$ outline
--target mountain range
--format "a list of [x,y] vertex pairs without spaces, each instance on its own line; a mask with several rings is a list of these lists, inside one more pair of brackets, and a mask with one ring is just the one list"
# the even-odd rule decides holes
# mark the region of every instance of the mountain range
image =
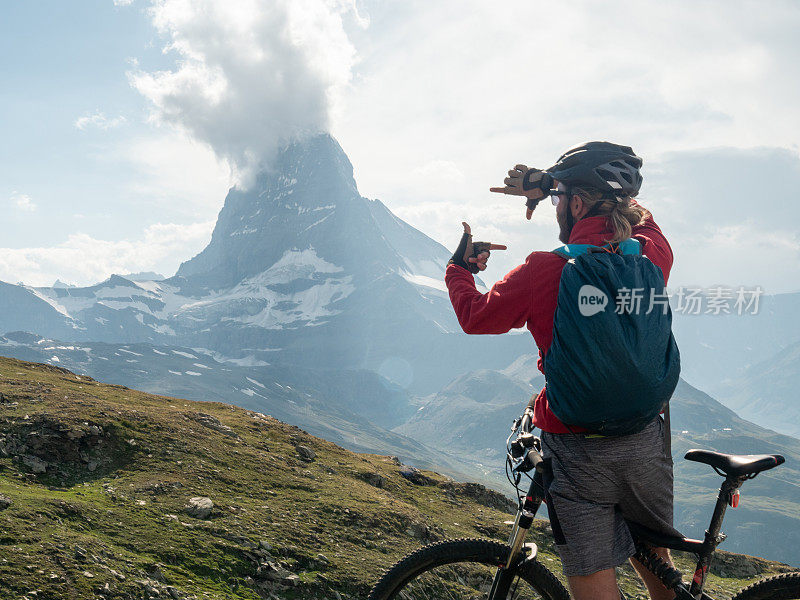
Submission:
[[525,350],[530,351],[533,342],[525,336],[476,340],[462,336],[443,285],[443,271],[451,252],[393,215],[382,202],[359,196],[350,163],[338,143],[327,134],[285,147],[271,170],[261,174],[251,190],[230,189],[206,250],[181,265],[176,275],[160,281],[127,279],[116,274],[96,285],[77,288],[0,285],[0,332],[21,330],[64,341],[99,341],[113,343],[147,343],[205,348],[229,359],[259,364],[312,365],[330,368],[365,368],[378,372],[416,392],[430,393],[448,382],[454,372],[468,368],[480,351],[488,367],[502,368]]
[[[249,190],[230,189],[207,247],[164,280],[149,274],[112,277],[89,287],[0,285],[0,354],[63,366],[80,374],[150,392],[197,400],[218,400],[275,416],[352,450],[387,452],[420,467],[435,468],[461,479],[472,478],[502,490],[503,445],[510,422],[542,384],[530,335],[465,336],[457,324],[442,280],[449,250],[393,215],[382,202],[360,196],[348,158],[333,137],[323,134],[284,147],[270,170],[262,172]],[[798,419],[788,405],[798,373],[795,342],[800,341],[800,322],[791,311],[797,295],[763,297],[760,315],[675,315],[675,329],[682,352],[685,378],[675,396],[673,418],[676,452],[693,444],[737,453],[779,451],[800,460],[800,442],[746,421],[699,389],[720,389],[720,399],[759,424],[777,424]],[[785,559],[786,548],[758,541],[781,539],[800,549],[800,540],[784,533],[799,530],[800,508],[791,479],[798,475],[790,463],[779,474],[762,477],[749,486],[765,512],[738,511],[746,521],[731,520],[736,528],[760,527],[761,536],[735,536],[747,551]],[[680,507],[679,525],[694,528],[702,519],[692,510],[717,489],[713,475],[678,463],[678,487],[692,498]]]

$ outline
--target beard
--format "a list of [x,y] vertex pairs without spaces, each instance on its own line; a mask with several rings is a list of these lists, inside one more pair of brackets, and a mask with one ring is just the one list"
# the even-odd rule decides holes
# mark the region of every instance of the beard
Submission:
[[570,219],[571,223],[568,223],[566,211],[560,212],[556,211],[557,220],[559,227],[559,239],[562,243],[567,244],[569,243],[569,238],[574,224],[574,220]]

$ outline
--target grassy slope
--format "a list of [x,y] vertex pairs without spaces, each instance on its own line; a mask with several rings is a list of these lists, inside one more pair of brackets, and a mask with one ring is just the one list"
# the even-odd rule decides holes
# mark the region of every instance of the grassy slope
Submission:
[[[382,571],[406,553],[433,539],[467,536],[506,538],[508,514],[489,505],[501,506],[498,495],[483,504],[453,486],[447,478],[427,471],[429,485],[414,485],[399,475],[400,465],[390,457],[355,454],[274,419],[233,406],[161,397],[101,383],[52,366],[0,358],[0,463],[0,493],[13,501],[0,515],[0,597],[20,597],[38,589],[37,598],[128,598],[147,598],[147,588],[160,590],[160,597],[186,597],[208,598],[308,597],[363,596]],[[193,519],[184,510],[189,497],[209,496],[216,506],[208,520]],[[301,585],[291,588],[264,581],[270,564],[299,575]],[[540,522],[533,536],[547,565],[559,569],[545,525]],[[783,570],[779,564],[730,556],[726,560],[742,562],[736,572],[767,573]],[[36,475],[18,459],[27,454],[47,461],[47,472]],[[742,581],[712,577],[712,588],[734,590]],[[306,463],[298,456],[298,443],[313,449],[317,459]],[[382,490],[366,481],[377,474],[383,478]],[[637,590],[626,568],[625,588]],[[257,549],[262,540],[268,543],[268,551]]]

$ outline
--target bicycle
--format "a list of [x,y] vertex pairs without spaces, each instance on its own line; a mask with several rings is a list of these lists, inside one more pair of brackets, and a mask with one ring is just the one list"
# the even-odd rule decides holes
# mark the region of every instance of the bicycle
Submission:
[[[545,497],[543,478],[549,468],[549,461],[542,456],[540,439],[533,435],[530,409],[515,421],[507,441],[506,473],[518,496],[518,509],[507,545],[495,541],[476,538],[448,540],[428,545],[408,555],[386,571],[370,592],[369,600],[415,600],[419,598],[460,598],[497,600],[516,599],[569,600],[569,593],[552,572],[537,560],[536,543],[525,543],[525,538]],[[739,488],[747,480],[786,461],[781,455],[732,455],[702,450],[688,450],[684,459],[707,464],[724,477],[708,529],[703,540],[666,536],[633,522],[627,522],[635,543],[635,558],[660,579],[665,586],[675,592],[677,600],[715,600],[703,591],[711,559],[717,547],[726,537],[721,528],[727,506],[738,506]],[[732,600],[800,600],[800,571],[765,578],[740,590]],[[697,557],[697,567],[690,582],[684,582],[682,573],[666,563],[651,550],[654,546],[694,553]],[[527,494],[522,495],[519,485],[523,475],[531,480]],[[620,589],[621,600],[627,599]]]

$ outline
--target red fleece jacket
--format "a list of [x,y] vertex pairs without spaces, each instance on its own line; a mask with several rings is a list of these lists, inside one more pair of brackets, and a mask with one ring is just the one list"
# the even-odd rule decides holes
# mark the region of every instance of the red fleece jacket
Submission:
[[[524,263],[511,271],[485,295],[476,290],[473,275],[464,268],[454,265],[447,266],[445,280],[451,301],[462,329],[468,334],[500,334],[527,325],[539,350],[538,369],[543,372],[543,356],[548,350],[552,341],[553,324],[560,278],[566,259],[551,252],[539,251],[530,254]],[[643,224],[634,228],[632,237],[640,241],[644,255],[662,270],[666,285],[673,260],[673,253],[664,235],[651,217]],[[581,220],[575,224],[568,243],[602,245],[613,234],[604,216],[593,216]],[[566,428],[549,409],[545,388],[536,397],[534,413],[534,425],[544,431],[562,433],[586,431],[576,427]]]

